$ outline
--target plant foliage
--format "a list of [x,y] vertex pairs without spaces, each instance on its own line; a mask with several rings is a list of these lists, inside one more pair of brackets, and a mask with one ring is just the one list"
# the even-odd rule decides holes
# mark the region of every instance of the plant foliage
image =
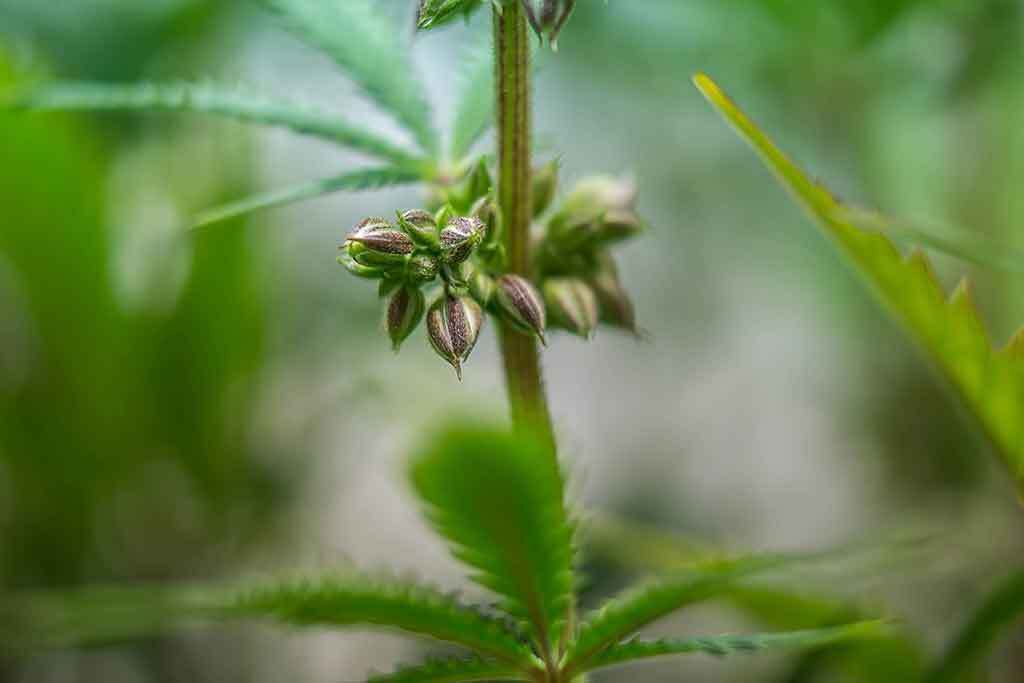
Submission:
[[1020,492],[1024,494],[1024,329],[1000,350],[994,348],[973,301],[969,282],[964,279],[949,298],[945,296],[927,256],[916,250],[903,257],[888,236],[850,221],[852,214],[832,194],[793,163],[709,77],[699,74],[694,81],[703,94],[753,147],[782,184],[811,215],[819,227],[868,283],[883,305],[906,327],[949,381],[991,441],[1016,482]]

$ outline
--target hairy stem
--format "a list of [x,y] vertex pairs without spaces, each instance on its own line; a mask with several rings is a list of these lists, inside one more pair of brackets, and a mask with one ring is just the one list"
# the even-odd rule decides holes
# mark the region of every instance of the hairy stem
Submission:
[[[494,9],[499,170],[498,187],[505,244],[509,261],[509,271],[529,277],[530,272],[529,236],[532,213],[531,182],[531,140],[530,35],[524,10],[518,1],[504,3],[502,10]],[[507,387],[513,421],[517,428],[530,428],[536,431],[554,447],[554,435],[544,389],[537,341],[532,337],[523,334],[503,323],[500,335]]]

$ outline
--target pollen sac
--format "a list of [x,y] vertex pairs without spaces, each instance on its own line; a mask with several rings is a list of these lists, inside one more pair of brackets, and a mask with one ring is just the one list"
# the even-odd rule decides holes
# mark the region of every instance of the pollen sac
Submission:
[[602,176],[582,180],[567,197],[549,223],[549,233],[552,239],[564,248],[571,249],[591,247],[623,240],[636,235],[644,228],[635,210],[637,193],[635,184],[631,181]]
[[497,220],[498,222],[498,211],[496,203],[492,197],[488,195],[477,200],[472,207],[470,211],[470,215],[478,219],[484,223],[485,229],[485,241],[492,244],[498,237]]
[[440,234],[440,245],[443,258],[447,264],[454,265],[464,262],[480,244],[486,235],[486,226],[482,220],[472,216],[451,218]]
[[406,234],[379,218],[371,218],[360,222],[346,238],[345,246],[350,257],[358,263],[369,267],[385,267],[404,262],[406,256],[414,250],[412,239]]
[[439,270],[439,265],[437,259],[431,256],[423,254],[418,254],[412,256],[408,261],[406,267],[406,276],[409,282],[415,285],[422,285],[430,282],[434,280],[438,274]]
[[576,278],[553,278],[544,283],[544,296],[548,311],[556,323],[571,332],[588,339],[593,333],[599,321],[599,305],[595,291],[583,280]]
[[604,264],[600,271],[587,281],[596,295],[600,305],[600,317],[601,321],[611,326],[624,329],[634,334],[638,333],[636,322],[635,310],[632,300],[622,285],[614,263],[609,256],[605,255]]
[[432,214],[424,210],[413,209],[398,214],[399,225],[412,239],[415,243],[427,247],[438,247],[439,238],[436,221]]
[[617,209],[608,212],[594,223],[591,227],[591,236],[593,241],[603,244],[608,244],[626,240],[636,236],[643,231],[643,224],[637,215],[631,210],[621,210]]
[[496,297],[497,302],[504,316],[517,328],[530,334],[535,334],[545,345],[546,313],[544,304],[540,295],[530,281],[523,277],[513,274],[508,274],[499,278],[497,282]]
[[532,184],[533,214],[535,218],[544,213],[551,205],[556,195],[558,183],[558,176],[559,166],[557,161],[551,161],[534,171]]
[[575,9],[576,0],[522,0],[527,17],[538,36],[546,36],[553,46],[556,44],[558,36]]
[[461,382],[462,376],[462,367],[475,345],[484,321],[484,316],[481,308],[472,298],[445,294],[433,304],[427,314],[426,322],[428,338],[435,352],[453,366]]
[[402,286],[391,295],[388,302],[385,321],[387,331],[396,352],[402,343],[412,333],[422,320],[425,310],[425,297],[418,287]]

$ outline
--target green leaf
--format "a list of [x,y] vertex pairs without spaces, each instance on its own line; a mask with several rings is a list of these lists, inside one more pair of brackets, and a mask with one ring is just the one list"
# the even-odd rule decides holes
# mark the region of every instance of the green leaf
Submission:
[[483,0],[421,0],[417,18],[417,28],[421,30],[427,30],[441,26],[462,15],[466,20],[481,6]]
[[772,649],[786,649],[817,648],[858,639],[872,639],[884,637],[888,629],[882,621],[866,621],[836,627],[788,632],[745,635],[726,635],[679,640],[633,641],[611,647],[592,660],[586,670],[593,670],[661,656],[700,653],[722,656],[749,653]]
[[183,624],[245,618],[263,618],[295,626],[342,626],[367,625],[389,628],[462,646],[516,665],[527,665],[534,660],[528,649],[503,622],[484,615],[433,589],[409,584],[373,580],[360,576],[341,575],[301,580],[289,580],[240,589],[208,587],[95,589],[62,594],[23,597],[0,605],[0,616],[11,617],[8,634],[0,627],[1,640],[16,650],[31,650],[68,645],[105,643],[164,631]]
[[776,568],[792,560],[777,556],[755,556],[729,561],[712,563],[703,568],[689,570],[674,577],[657,580],[612,600],[603,607],[587,616],[581,625],[578,636],[568,653],[567,664],[574,672],[587,670],[596,656],[646,626],[683,607],[727,594],[740,581],[760,572]]
[[437,152],[437,138],[430,121],[430,109],[421,84],[415,77],[407,48],[399,38],[404,33],[380,16],[369,0],[257,0],[278,16],[297,36],[329,55],[367,95],[410,131],[426,152]]
[[969,285],[965,279],[947,301],[926,256],[918,250],[903,258],[888,237],[875,231],[866,231],[848,222],[848,212],[832,194],[811,179],[776,147],[767,137],[708,76],[698,75],[694,81],[704,95],[753,147],[780,181],[809,212],[821,229],[867,281],[880,301],[910,332],[926,351],[959,395],[968,411],[975,417],[1011,472],[1020,492],[1024,495],[1024,329],[1002,351],[994,349],[972,299]]
[[998,637],[1003,634],[1013,625],[1024,619],[1024,570],[1014,573],[992,592],[958,635],[941,660],[925,679],[926,683],[948,683],[960,680],[972,671],[980,660],[990,651]]
[[391,674],[372,676],[369,683],[459,683],[475,681],[526,681],[530,680],[522,670],[498,664],[477,658],[465,659],[456,659],[434,661],[420,666],[404,668]]
[[197,215],[192,227],[200,228],[258,211],[279,207],[341,191],[353,191],[377,189],[385,187],[419,182],[422,178],[421,174],[399,168],[382,168],[362,170],[251,196],[238,201],[206,210]]
[[187,83],[145,83],[125,85],[84,82],[56,82],[43,84],[0,94],[0,108],[51,111],[89,110],[98,111],[151,111],[184,112],[214,115],[260,124],[285,127],[299,133],[324,138],[359,151],[404,165],[413,165],[419,163],[412,155],[370,132],[352,126],[333,114],[233,88],[214,85]]
[[461,94],[455,114],[451,146],[451,155],[454,160],[459,160],[469,153],[473,146],[494,122],[494,71],[493,50],[480,48],[477,53],[465,60],[467,65],[462,74]]
[[502,596],[501,607],[512,616],[528,625],[543,651],[558,640],[573,599],[573,527],[566,512],[563,476],[549,447],[531,435],[484,428],[453,428],[442,433],[428,450],[415,459],[410,473],[416,490],[426,503],[429,520],[451,544],[456,557],[477,570],[472,579]]

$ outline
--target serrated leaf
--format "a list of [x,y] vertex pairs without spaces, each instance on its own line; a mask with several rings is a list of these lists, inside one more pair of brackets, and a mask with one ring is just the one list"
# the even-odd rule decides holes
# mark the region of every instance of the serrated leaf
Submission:
[[269,619],[290,626],[375,626],[454,643],[516,665],[528,665],[534,658],[505,623],[457,602],[454,598],[426,587],[389,581],[377,581],[360,576],[338,575],[317,578],[281,581],[242,588],[207,587],[98,589],[14,599],[0,604],[0,616],[10,617],[0,629],[2,640],[14,650],[33,650],[58,646],[102,643],[157,633],[185,624],[251,618]]
[[400,39],[403,33],[381,16],[369,0],[256,0],[279,16],[297,36],[330,56],[367,95],[413,134],[416,140],[425,151],[436,152],[437,138],[430,121],[431,111],[420,81],[415,78],[408,50]]
[[197,215],[192,227],[200,228],[258,211],[279,207],[341,191],[355,191],[377,189],[392,186],[413,183],[423,180],[420,173],[399,168],[379,168],[362,170],[251,196],[240,200],[206,210]]
[[966,289],[947,302],[926,258],[919,254],[904,259],[888,237],[875,231],[862,229],[849,221],[849,213],[831,193],[810,178],[775,146],[771,141],[709,77],[699,74],[694,81],[703,94],[752,146],[794,198],[808,210],[820,228],[868,283],[885,308],[898,319],[925,350],[956,391],[969,413],[974,416],[1010,471],[1024,496],[1024,362],[1012,347],[998,352],[994,349]]
[[393,673],[371,676],[368,683],[458,683],[478,681],[525,681],[529,680],[522,670],[489,662],[478,658],[464,659],[452,659],[433,661],[423,665],[404,668]]
[[495,102],[494,93],[494,64],[493,49],[481,49],[476,50],[477,54],[465,59],[466,66],[462,74],[461,92],[454,119],[451,146],[451,155],[454,160],[459,160],[469,153],[473,146],[493,123]]
[[417,18],[417,28],[421,30],[427,30],[439,27],[446,24],[460,15],[467,20],[482,4],[482,0],[421,0]]
[[990,651],[999,637],[1012,626],[1024,620],[1024,571],[1017,571],[1002,582],[986,599],[982,605],[959,633],[945,654],[925,679],[925,683],[950,683],[963,680]]
[[577,639],[572,645],[567,656],[567,665],[574,671],[586,671],[598,655],[644,627],[684,607],[727,594],[741,581],[757,573],[779,567],[793,560],[778,556],[756,556],[734,560],[712,563],[705,567],[686,571],[675,576],[654,581],[614,599],[586,617],[580,627]]
[[145,83],[124,85],[87,82],[54,82],[29,87],[0,95],[0,108],[45,111],[98,111],[183,112],[213,115],[259,124],[284,127],[299,133],[323,138],[350,148],[403,165],[415,166],[421,162],[408,153],[383,138],[347,123],[339,117],[322,111],[234,88],[194,83]]
[[594,670],[657,657],[698,653],[722,656],[737,654],[747,654],[770,649],[788,649],[817,648],[860,639],[872,639],[884,637],[888,630],[883,621],[866,621],[835,627],[787,632],[744,635],[728,635],[692,638],[683,640],[632,641],[611,647],[592,660],[586,670]]
[[414,460],[411,471],[412,484],[426,504],[429,521],[450,543],[455,556],[476,570],[473,579],[502,597],[500,607],[529,628],[543,652],[558,640],[573,599],[573,528],[566,513],[563,477],[553,453],[545,443],[531,435],[484,428],[453,428],[442,433],[428,450]]

